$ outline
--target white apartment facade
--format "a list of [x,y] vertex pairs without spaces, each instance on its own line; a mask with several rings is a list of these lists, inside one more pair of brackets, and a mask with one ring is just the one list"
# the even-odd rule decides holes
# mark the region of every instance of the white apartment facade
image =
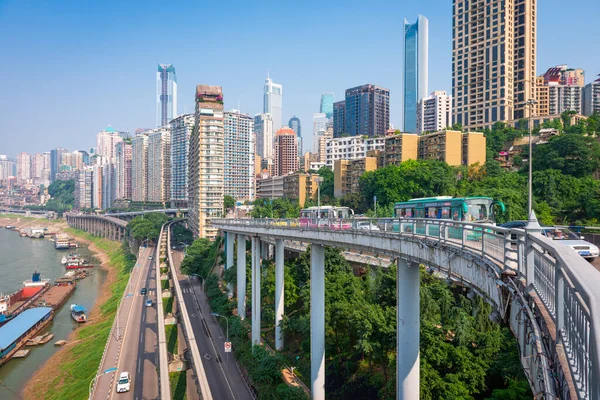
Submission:
[[452,97],[445,92],[447,91],[433,91],[431,95],[418,101],[417,108],[417,133],[421,134],[425,132],[437,132],[452,125]]
[[147,156],[148,136],[143,132],[132,139],[131,168],[131,177],[132,195],[131,200],[135,202],[145,202],[147,197],[147,176],[148,172],[147,163]]
[[171,177],[170,160],[170,151],[171,131],[169,125],[152,130],[148,132],[147,159],[147,202],[170,203],[170,190],[171,186],[170,181]]
[[338,160],[353,160],[366,157],[368,151],[374,150],[385,151],[385,137],[380,137],[366,138],[362,136],[353,136],[351,137],[347,137],[333,138],[326,141],[326,166],[333,170],[335,161]]
[[255,197],[255,187],[254,183],[255,177],[254,146],[254,122],[253,118],[246,114],[242,114],[237,110],[232,110],[224,113],[224,194],[231,196],[238,201],[242,201],[247,200],[252,201]]

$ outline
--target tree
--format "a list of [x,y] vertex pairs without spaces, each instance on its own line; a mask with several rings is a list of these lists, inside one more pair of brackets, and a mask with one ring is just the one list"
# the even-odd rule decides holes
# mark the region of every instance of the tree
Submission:
[[329,204],[334,201],[334,174],[332,170],[328,167],[321,167],[317,173],[324,179],[320,184],[320,188],[321,204]]
[[574,134],[563,134],[563,135],[552,137],[547,144],[534,147],[533,157],[534,171],[550,169],[557,169],[563,173],[577,177],[589,176],[600,168],[600,145],[593,137]]
[[138,240],[151,239],[157,239],[160,233],[161,227],[169,220],[168,216],[162,213],[148,213],[134,218],[133,220],[128,223],[128,228],[134,238]]
[[225,212],[226,212],[235,208],[236,202],[236,201],[233,197],[229,195],[225,195],[224,198],[223,203],[224,201],[224,206]]

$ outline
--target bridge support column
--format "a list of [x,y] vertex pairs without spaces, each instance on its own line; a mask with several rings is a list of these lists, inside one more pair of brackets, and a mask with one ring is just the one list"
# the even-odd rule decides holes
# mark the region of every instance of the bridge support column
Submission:
[[261,241],[261,257],[263,261],[263,262],[269,259],[269,244],[263,241]]
[[238,316],[242,319],[246,319],[246,236],[237,234],[237,289],[238,311]]
[[311,386],[312,398],[315,400],[325,400],[325,391],[324,387],[325,383],[325,281],[324,260],[325,248],[321,245],[311,244],[311,267],[310,276],[311,282],[310,289],[311,307],[310,311],[311,347]]
[[420,392],[420,342],[419,338],[420,330],[420,280],[419,265],[399,258],[397,262],[397,400],[418,400]]
[[284,343],[283,333],[280,325],[284,312],[284,245],[282,239],[276,239],[275,250],[275,329],[275,346],[277,350],[282,350]]
[[260,297],[261,287],[261,279],[260,246],[261,242],[259,237],[252,237],[252,313],[252,345],[260,345],[261,341],[261,335],[260,331],[261,327],[261,306],[260,302],[261,296]]
[[[227,231],[226,236],[226,260],[225,269],[229,269],[233,266],[234,258],[234,250],[235,234]],[[230,298],[233,294],[233,286],[230,282],[228,285],[228,291]]]

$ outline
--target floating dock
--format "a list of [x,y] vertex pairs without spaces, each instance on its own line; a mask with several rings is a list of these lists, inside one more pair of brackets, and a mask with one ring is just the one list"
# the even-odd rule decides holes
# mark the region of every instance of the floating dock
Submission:
[[44,293],[40,300],[40,302],[44,304],[48,307],[55,309],[59,308],[67,299],[72,293],[75,290],[76,286],[74,283],[64,283],[56,284],[50,287],[48,291]]
[[49,307],[40,307],[26,310],[0,328],[0,366],[12,359],[25,344],[39,332],[45,328],[52,320],[55,311]]

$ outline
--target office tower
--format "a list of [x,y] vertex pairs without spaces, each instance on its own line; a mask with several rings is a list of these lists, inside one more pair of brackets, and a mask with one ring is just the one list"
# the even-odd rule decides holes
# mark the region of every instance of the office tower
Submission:
[[445,91],[434,91],[430,96],[419,100],[417,107],[417,128],[416,133],[421,134],[424,132],[436,132],[452,125],[451,118],[452,104],[452,100],[451,96],[448,96]]
[[105,157],[109,163],[115,163],[116,155],[116,151],[115,153],[117,143],[121,142],[123,139],[119,132],[110,126],[105,129],[97,134],[97,140],[96,153],[97,155]]
[[299,154],[297,155],[301,156],[302,154],[302,148],[303,142],[301,132],[301,124],[300,120],[297,116],[293,116],[289,121],[288,126],[289,128],[293,129],[296,133],[298,140],[298,148]]
[[273,82],[267,74],[264,87],[264,98],[263,113],[267,113],[271,115],[273,120],[273,130],[276,131],[283,127],[282,106],[282,85]]
[[224,113],[224,195],[229,195],[238,201],[253,200],[255,196],[254,179],[255,174],[254,169],[254,149],[253,118],[246,114],[242,114],[237,110],[233,110]]
[[185,114],[174,119],[171,124],[171,207],[178,208],[187,208],[188,204],[188,180],[189,140],[194,127],[195,119],[194,114]]
[[27,152],[22,152],[17,155],[17,160],[16,167],[17,171],[16,180],[18,185],[24,185],[28,183],[31,178],[31,157]]
[[280,128],[275,135],[275,145],[274,168],[274,176],[282,176],[298,170],[298,147],[296,134],[292,129],[286,128]]
[[522,104],[535,96],[536,45],[536,0],[499,0],[491,3],[485,0],[453,0],[453,68],[452,72],[453,88],[452,96],[454,103],[453,108],[454,122],[461,124],[466,130],[472,130],[490,127],[496,122],[529,117],[529,108]]
[[[389,127],[389,90],[381,87],[370,84],[364,85],[345,90],[345,102],[334,102],[334,137],[339,137],[343,135],[355,136],[358,135],[363,135],[371,137],[385,135]],[[344,113],[343,119],[344,127],[340,127],[340,115],[342,108]]]
[[256,153],[263,159],[273,157],[274,139],[273,133],[274,131],[273,117],[269,114],[264,113],[255,115],[254,120],[254,131],[256,143]]
[[170,191],[171,187],[170,180],[171,176],[170,161],[170,156],[171,150],[170,146],[171,136],[171,130],[169,124],[148,132],[147,159],[148,172],[147,175],[147,202],[163,203],[166,207],[166,203],[170,203]]
[[131,165],[131,185],[132,189],[131,200],[134,202],[145,202],[147,199],[147,155],[148,137],[144,132],[135,136],[132,140]]
[[66,150],[68,149],[61,148],[58,148],[51,150],[50,154],[51,160],[51,166],[50,179],[52,183],[55,179],[56,174],[60,171],[60,164],[62,160],[62,154],[68,151]]
[[403,59],[404,69],[403,85],[404,91],[403,106],[403,131],[413,133],[417,132],[417,105],[420,100],[427,96],[428,90],[428,19],[419,15],[415,24],[410,24],[405,18],[404,23],[404,55]]
[[583,90],[583,115],[590,116],[595,112],[600,114],[600,74],[599,78],[585,86]]
[[324,113],[329,120],[333,117],[333,105],[335,101],[335,97],[333,93],[323,93],[321,97],[320,105],[320,109],[319,111],[320,113]]
[[107,163],[101,166],[102,180],[102,190],[101,194],[102,198],[102,206],[101,208],[105,210],[111,208],[116,197],[116,185],[117,187],[116,179],[115,168],[114,164]]
[[318,138],[326,132],[327,128],[328,120],[325,113],[314,113],[313,116],[313,152],[318,152]]
[[172,64],[158,64],[156,95],[157,96],[156,109],[156,125],[157,127],[166,125],[173,119],[177,117],[177,78],[175,69]]
[[122,141],[122,142],[117,143],[116,150],[116,162],[115,166],[116,184],[116,188],[115,199],[132,199],[132,145]]
[[333,131],[334,137],[341,137],[345,132],[345,115],[346,111],[345,106],[345,100],[343,101],[335,102],[333,105]]
[[224,181],[223,171],[224,159],[223,95],[221,86],[197,85],[196,94],[195,127],[190,138],[189,155],[189,166],[188,223],[195,237],[215,239],[218,231],[210,225],[210,218],[222,216],[223,211]]

